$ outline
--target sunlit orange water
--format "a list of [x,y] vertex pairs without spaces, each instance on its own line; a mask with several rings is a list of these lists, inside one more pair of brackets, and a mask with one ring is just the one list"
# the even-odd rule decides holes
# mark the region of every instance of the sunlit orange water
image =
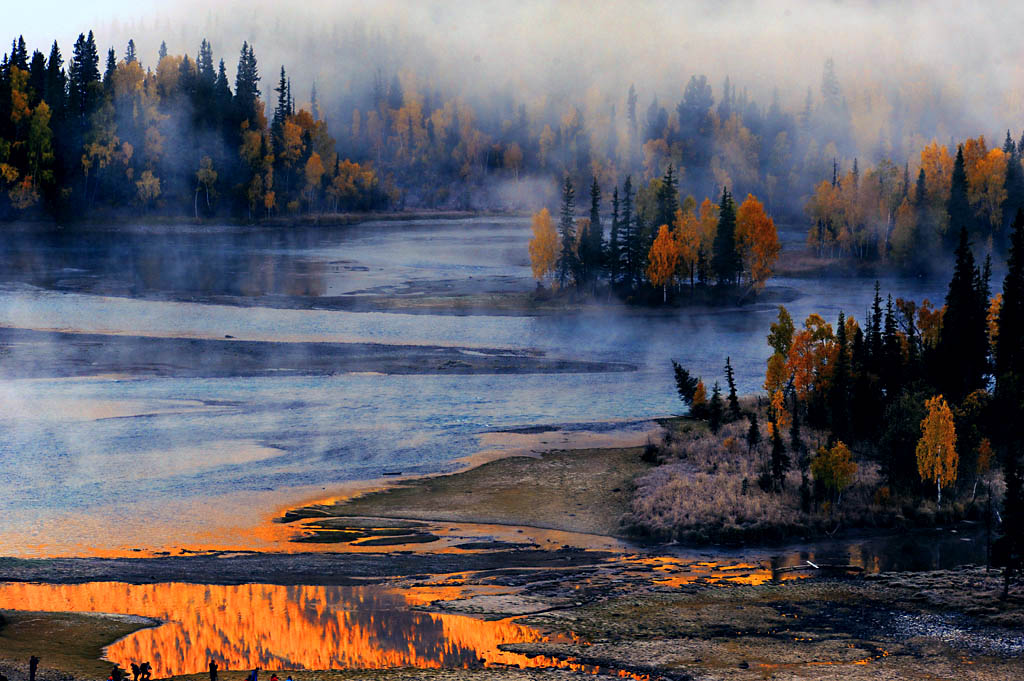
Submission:
[[507,621],[484,621],[465,616],[411,611],[409,607],[453,596],[450,590],[412,589],[406,592],[370,587],[246,585],[228,586],[173,583],[138,585],[114,582],[98,582],[75,585],[0,583],[0,609],[93,612],[139,615],[162,620],[162,625],[135,632],[108,647],[106,657],[127,670],[132,662],[151,661],[155,677],[206,671],[209,661],[216,660],[221,669],[329,669],[403,667],[469,667],[502,664],[527,667],[557,664],[552,660],[528,657],[498,650],[500,644],[548,640],[539,631]]

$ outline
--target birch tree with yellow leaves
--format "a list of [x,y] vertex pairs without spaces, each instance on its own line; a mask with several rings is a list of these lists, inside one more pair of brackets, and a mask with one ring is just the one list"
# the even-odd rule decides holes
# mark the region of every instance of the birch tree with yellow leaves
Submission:
[[921,422],[922,434],[916,446],[916,455],[919,475],[924,482],[935,482],[937,491],[937,503],[941,504],[942,486],[950,486],[956,481],[959,461],[956,446],[957,439],[953,414],[942,395],[938,395],[926,401],[927,416]]
[[674,276],[679,260],[679,247],[668,226],[663,224],[659,228],[658,234],[653,243],[648,255],[648,261],[647,276],[653,286],[663,288],[663,303],[667,301],[667,286]]
[[533,236],[529,243],[532,274],[539,283],[554,274],[557,264],[559,244],[558,235],[548,210],[545,208],[533,215],[532,222],[532,228]]

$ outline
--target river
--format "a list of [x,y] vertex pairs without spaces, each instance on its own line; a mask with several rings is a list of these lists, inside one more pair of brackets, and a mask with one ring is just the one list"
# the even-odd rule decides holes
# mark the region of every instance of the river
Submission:
[[[673,357],[710,382],[723,379],[724,358],[731,357],[741,392],[758,390],[769,351],[764,338],[776,307],[764,302],[733,309],[663,311],[605,307],[594,313],[534,316],[416,314],[351,311],[317,303],[374,294],[411,295],[473,284],[474,290],[503,292],[532,289],[526,245],[531,232],[526,218],[373,223],[327,230],[210,230],[10,234],[0,249],[0,328],[62,331],[62,335],[11,341],[0,361],[0,505],[0,556],[109,555],[137,549],[269,548],[289,551],[288,534],[267,521],[288,506],[337,494],[393,470],[416,474],[453,470],[459,459],[481,451],[486,434],[502,429],[549,424],[596,430],[605,421],[638,422],[679,412],[668,364]],[[631,363],[637,371],[608,373],[405,375],[352,372],[340,374],[191,377],[176,375],[173,359],[152,357],[167,365],[157,376],[133,371],[22,376],[26,365],[44,361],[75,333],[287,342],[357,342],[453,346],[471,354],[474,348],[534,349],[552,357]],[[798,321],[814,310],[833,320],[840,309],[861,319],[871,300],[874,280],[849,279],[774,279],[769,284]],[[883,294],[942,301],[944,281],[890,278],[882,282]]]

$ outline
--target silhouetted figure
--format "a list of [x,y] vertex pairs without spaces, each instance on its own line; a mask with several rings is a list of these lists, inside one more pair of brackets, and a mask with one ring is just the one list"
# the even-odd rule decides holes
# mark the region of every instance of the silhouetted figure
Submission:
[[255,668],[252,672],[249,678],[249,681],[258,681],[258,674],[260,670],[260,668]]
[[5,675],[1,674],[0,675],[0,681],[8,681],[8,679]]
[[30,657],[29,666],[29,681],[36,681],[36,673],[39,662],[39,658],[34,655]]
[[133,681],[139,681],[139,679],[141,672],[140,668],[138,664],[134,662],[130,665],[132,673]]
[[112,670],[109,678],[113,681],[122,681],[122,672],[119,667],[115,666]]
[[273,673],[271,677],[270,681],[279,681],[279,678],[276,673]]
[[210,681],[217,681],[217,676],[218,666],[215,661],[211,660],[209,664],[209,677]]
[[140,665],[140,676],[139,681],[150,681],[152,676],[152,670],[150,662],[145,662]]

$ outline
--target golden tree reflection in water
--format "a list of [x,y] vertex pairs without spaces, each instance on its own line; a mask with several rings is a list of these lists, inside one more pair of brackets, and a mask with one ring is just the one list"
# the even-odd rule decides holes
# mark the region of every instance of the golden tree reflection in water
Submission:
[[134,633],[108,647],[106,657],[127,670],[132,662],[151,661],[155,677],[204,671],[212,658],[224,669],[329,669],[401,667],[471,667],[504,664],[524,667],[552,665],[554,661],[499,651],[499,644],[547,640],[539,631],[507,621],[484,621],[465,616],[412,611],[409,607],[453,596],[449,589],[433,595],[429,589],[411,589],[408,593],[374,587],[246,585],[230,586],[175,583],[140,585],[112,582],[98,582],[74,585],[0,583],[0,608],[36,611],[74,611],[139,615],[162,620],[164,624]]

